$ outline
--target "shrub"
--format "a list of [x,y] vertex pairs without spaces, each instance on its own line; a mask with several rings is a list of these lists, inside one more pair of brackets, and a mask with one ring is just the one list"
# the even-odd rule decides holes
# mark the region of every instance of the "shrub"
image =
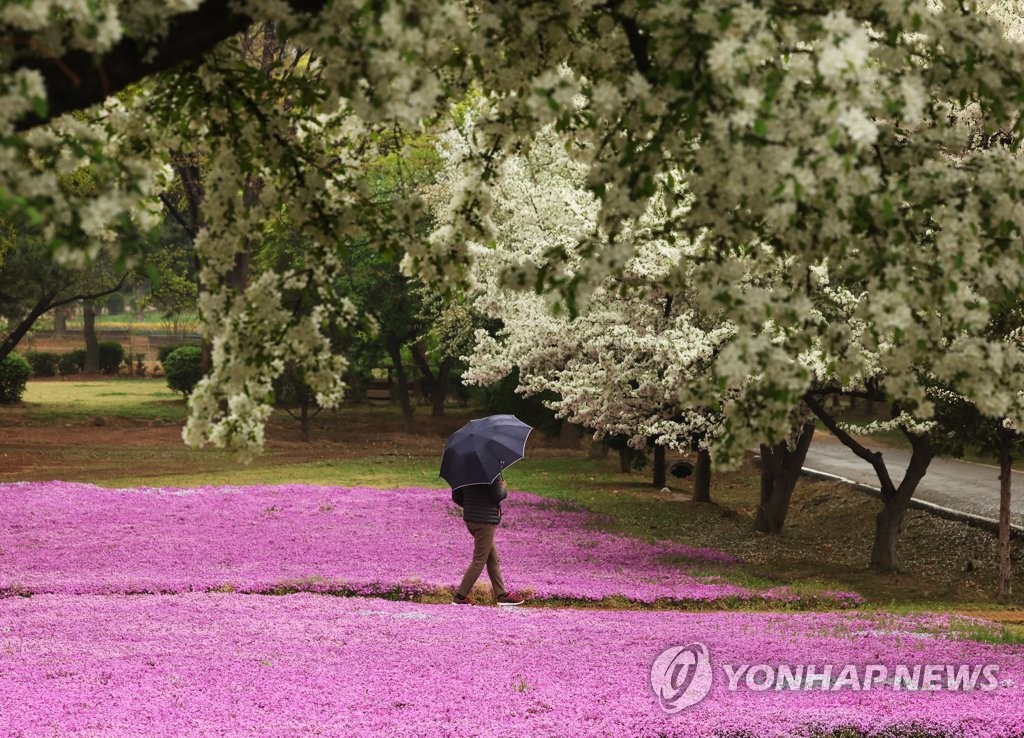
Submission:
[[200,348],[197,344],[174,344],[162,347],[158,349],[158,359],[161,364],[165,363],[167,358],[173,351],[186,346],[192,346]]
[[0,364],[0,403],[9,403],[19,401],[24,393],[27,381],[32,371],[31,366],[27,360],[16,352],[11,352]]
[[119,342],[113,341],[104,341],[99,343],[99,368],[102,374],[117,374],[124,359],[125,353],[124,349]]
[[169,388],[182,393],[187,398],[202,376],[202,351],[200,347],[189,345],[178,348],[171,352],[163,362],[164,370]]
[[304,401],[309,403],[312,393],[309,387],[304,381],[301,374],[296,371],[293,363],[288,362],[283,373],[273,380],[273,390],[274,404],[281,407],[289,407],[300,406]]
[[31,351],[26,354],[25,357],[31,367],[33,375],[39,377],[51,377],[56,376],[60,356],[57,353],[37,351]]
[[62,376],[68,376],[80,373],[84,369],[86,353],[84,349],[75,349],[58,356],[58,368]]
[[548,408],[544,403],[558,398],[551,392],[545,392],[535,396],[525,397],[516,392],[519,382],[518,370],[516,368],[510,375],[484,388],[484,407],[486,414],[500,414],[507,413],[516,415],[519,419],[548,435],[556,435],[560,432],[561,422],[556,416],[554,411]]
[[112,293],[107,299],[105,305],[110,315],[119,315],[124,313],[125,309],[125,301],[124,296],[120,293]]

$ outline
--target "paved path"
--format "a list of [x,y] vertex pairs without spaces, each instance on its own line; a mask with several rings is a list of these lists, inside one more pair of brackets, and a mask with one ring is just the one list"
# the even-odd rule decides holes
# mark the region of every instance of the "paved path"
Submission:
[[[994,523],[998,520],[999,500],[999,470],[996,466],[964,461],[936,458],[932,462],[915,495],[915,499],[931,506],[979,517]],[[873,468],[828,434],[817,432],[803,467],[808,472],[843,478],[878,490],[879,484]],[[868,446],[873,450],[881,450],[893,481],[897,486],[902,479],[910,457],[909,450]],[[1011,523],[1024,529],[1024,471],[1014,470],[1011,505]]]

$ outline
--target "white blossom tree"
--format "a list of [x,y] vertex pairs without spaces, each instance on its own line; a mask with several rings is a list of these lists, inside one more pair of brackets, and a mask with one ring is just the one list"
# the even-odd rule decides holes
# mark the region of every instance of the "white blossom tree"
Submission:
[[[1014,88],[1001,85],[1019,72],[1019,47],[983,18],[966,13],[942,13],[923,6],[867,3],[828,12],[809,6],[702,6],[690,18],[708,43],[682,48],[666,37],[676,24],[622,25],[640,75],[616,90],[604,77],[568,61],[578,75],[552,72],[547,81],[565,126],[593,133],[592,119],[615,121],[588,151],[588,181],[603,201],[598,221],[604,235],[584,242],[585,269],[525,268],[524,277],[573,292],[585,278],[599,285],[605,273],[621,268],[636,245],[627,224],[647,207],[637,193],[664,193],[667,166],[684,170],[693,205],[674,227],[677,232],[704,235],[702,297],[739,327],[736,338],[714,363],[714,383],[742,387],[744,399],[731,404],[719,450],[731,458],[757,440],[777,441],[788,434],[792,410],[812,385],[813,375],[795,358],[812,349],[834,358],[833,374],[846,386],[861,372],[861,357],[852,351],[849,325],[822,320],[812,309],[813,271],[827,255],[836,282],[862,286],[857,311],[866,328],[862,344],[876,350],[891,395],[924,419],[931,412],[918,369],[923,365],[977,399],[986,412],[1001,413],[1021,380],[1021,352],[999,346],[981,333],[993,302],[1018,291],[1020,264],[1011,235],[1020,232],[1013,192],[1018,192],[1019,161],[1004,149],[971,149],[978,131],[1008,133],[1018,123],[1005,101],[1015,98]],[[788,277],[736,299],[731,286],[754,260],[766,273],[776,269],[779,255],[787,258]],[[475,183],[467,193],[481,208],[458,207],[456,214],[493,206],[494,194]],[[678,107],[685,99],[686,111],[701,110],[699,123]],[[785,328],[779,333],[760,329],[767,321]],[[965,125],[965,110],[983,110]],[[655,128],[631,125],[640,120],[656,121]],[[587,99],[572,110],[577,90]]]
[[[409,243],[407,266],[429,280],[466,281],[472,241],[489,243],[497,226],[493,192],[501,159],[550,123],[586,144],[573,152],[597,201],[596,229],[567,249],[558,247],[517,273],[522,282],[562,291],[570,301],[628,265],[642,240],[636,222],[660,197],[670,214],[664,230],[702,248],[688,258],[700,274],[694,300],[708,315],[723,311],[737,334],[708,372],[726,380],[742,376],[740,401],[726,407],[717,451],[724,460],[761,441],[779,442],[813,378],[796,358],[812,348],[835,358],[834,373],[846,384],[861,368],[846,361],[849,332],[813,317],[808,292],[812,270],[826,258],[837,282],[862,284],[867,298],[857,307],[894,399],[923,418],[931,411],[917,367],[923,366],[990,417],[1017,416],[1012,397],[1024,383],[1024,353],[983,333],[994,306],[1014,298],[1021,284],[1024,170],[1017,156],[1024,71],[1019,43],[1005,33],[1016,6],[990,2],[991,15],[914,0],[759,3],[730,0],[581,4],[568,2],[472,3],[436,0],[379,3],[293,1],[144,2],[27,0],[0,8],[0,96],[0,206],[40,222],[62,258],[79,259],[104,247],[122,258],[127,245],[107,240],[119,218],[153,215],[171,150],[200,150],[211,164],[196,247],[204,283],[203,316],[215,349],[214,370],[193,401],[187,440],[258,448],[269,382],[289,360],[299,362],[325,405],[340,399],[340,363],[326,354],[325,325],[345,322],[348,308],[332,286],[343,234],[394,242],[423,211],[416,195],[394,209],[388,222],[366,217],[359,171],[379,125],[436,123],[454,101],[478,89],[491,104],[477,126],[486,143],[465,165],[446,218],[430,240]],[[306,269],[264,276],[243,290],[229,280],[237,258],[284,208],[311,244]],[[294,47],[313,50],[309,66],[264,75],[238,70],[220,45],[254,22],[272,22]],[[788,260],[788,279],[735,301],[730,284],[752,262],[774,271],[780,256]],[[105,187],[80,199],[60,193],[56,174],[88,164]],[[297,316],[281,309],[281,291],[302,291],[308,310]],[[684,172],[690,206],[674,220],[678,172]],[[263,184],[241,208],[237,195],[255,175]],[[123,102],[107,97],[129,84],[139,88]],[[762,329],[766,322],[786,328],[780,335]]]
[[[584,170],[570,155],[572,142],[547,127],[531,142],[528,153],[505,158],[493,186],[495,239],[491,248],[475,245],[473,309],[503,326],[495,336],[480,328],[464,379],[488,385],[517,370],[520,394],[529,395],[553,394],[548,404],[561,418],[595,432],[596,438],[623,437],[633,449],[655,448],[654,486],[664,486],[664,449],[698,451],[704,462],[697,489],[699,499],[707,499],[710,480],[706,467],[719,420],[717,404],[688,406],[681,402],[680,388],[696,380],[734,330],[697,311],[687,302],[686,287],[678,269],[686,244],[672,244],[659,233],[664,207],[655,205],[636,227],[645,229],[644,242],[623,269],[594,290],[581,314],[571,316],[546,297],[502,283],[504,275],[525,263],[542,264],[546,252],[555,246],[568,252],[596,228],[597,201],[585,187]],[[432,200],[449,207],[448,191],[459,176],[459,161],[472,146],[472,125],[464,137],[447,137],[448,170]]]

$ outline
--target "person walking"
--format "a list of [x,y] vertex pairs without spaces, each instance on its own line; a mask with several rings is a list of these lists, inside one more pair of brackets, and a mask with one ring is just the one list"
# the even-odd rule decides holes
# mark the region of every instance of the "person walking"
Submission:
[[452,501],[463,509],[463,518],[467,529],[474,541],[472,559],[453,598],[453,604],[476,604],[468,595],[486,566],[495,599],[499,606],[510,606],[522,604],[523,599],[511,595],[505,587],[500,568],[500,558],[494,539],[496,529],[502,518],[501,503],[508,495],[504,479],[499,476],[491,484],[474,484],[462,486],[452,490]]

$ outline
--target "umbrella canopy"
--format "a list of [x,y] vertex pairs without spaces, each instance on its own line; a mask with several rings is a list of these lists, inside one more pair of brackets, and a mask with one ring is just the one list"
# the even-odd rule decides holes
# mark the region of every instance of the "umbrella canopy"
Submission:
[[527,439],[533,428],[509,414],[500,414],[472,420],[449,437],[445,445],[441,463],[440,476],[448,482],[452,489],[474,484],[490,484],[510,465],[523,458]]

